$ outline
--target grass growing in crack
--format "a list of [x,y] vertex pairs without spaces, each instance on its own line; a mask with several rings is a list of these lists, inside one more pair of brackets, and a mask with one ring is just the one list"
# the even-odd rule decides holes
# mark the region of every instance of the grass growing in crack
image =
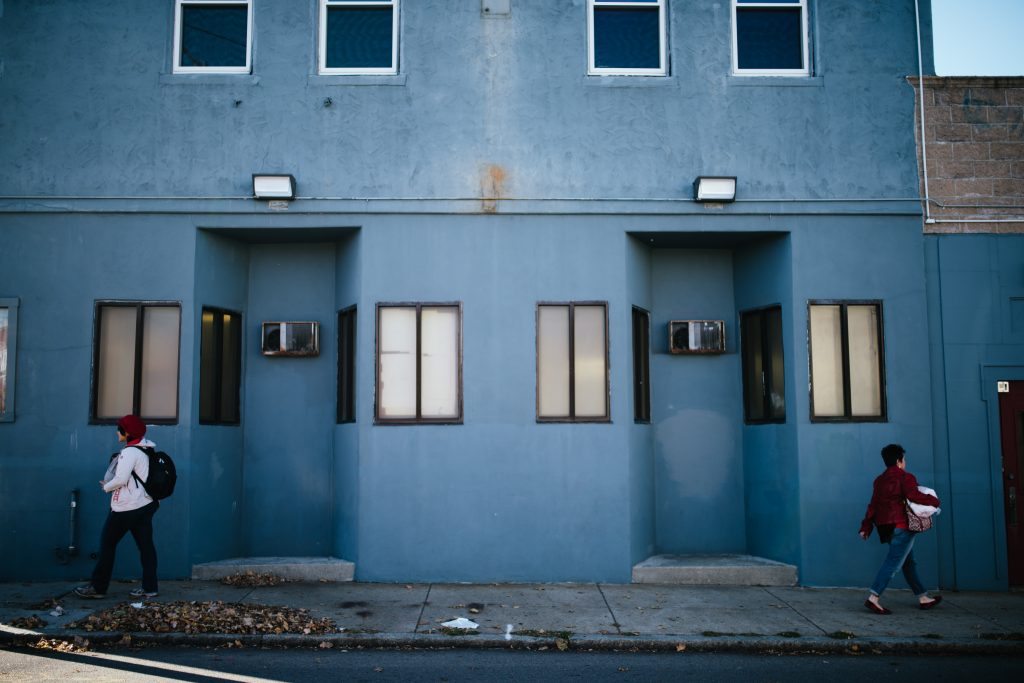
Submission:
[[725,637],[732,636],[755,637],[762,637],[764,634],[747,632],[740,633],[709,631],[703,631],[702,634],[706,637]]
[[559,631],[540,629],[520,629],[512,632],[512,635],[520,636],[543,637],[551,637],[560,638],[566,640],[570,640],[574,634],[572,631]]
[[856,637],[853,633],[841,630],[826,634],[830,637],[837,639],[852,639]]
[[783,631],[776,634],[777,636],[787,638],[797,638],[801,637],[801,633],[794,631]]
[[943,636],[941,634],[933,633],[925,633],[927,634],[922,634],[921,638],[930,639],[943,639]]

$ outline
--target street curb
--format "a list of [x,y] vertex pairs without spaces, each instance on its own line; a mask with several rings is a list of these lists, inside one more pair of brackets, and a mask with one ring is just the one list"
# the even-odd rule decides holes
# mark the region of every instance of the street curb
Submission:
[[995,655],[1024,654],[1024,641],[943,640],[872,637],[841,639],[822,637],[777,638],[754,636],[646,636],[588,635],[564,639],[552,637],[483,635],[474,633],[465,635],[390,633],[339,633],[319,635],[291,634],[158,633],[94,632],[71,630],[58,633],[29,631],[5,626],[0,631],[0,646],[32,646],[43,640],[74,642],[76,638],[88,640],[90,645],[114,646],[123,644],[124,636],[129,636],[133,645],[142,644],[199,647],[216,647],[240,643],[243,648],[296,648],[327,649],[321,645],[329,642],[331,649],[362,648],[532,649],[613,651],[697,652],[701,653],[722,652],[758,654],[774,653],[797,654],[962,654]]

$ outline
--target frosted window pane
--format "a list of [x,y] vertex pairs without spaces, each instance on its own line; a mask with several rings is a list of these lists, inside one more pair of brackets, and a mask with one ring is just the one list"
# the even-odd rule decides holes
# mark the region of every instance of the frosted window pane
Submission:
[[8,324],[9,314],[7,308],[0,308],[0,415],[7,413],[7,368],[8,346]]
[[388,307],[380,309],[380,322],[379,357],[380,367],[378,404],[379,418],[416,418],[416,308]]
[[421,418],[458,417],[458,344],[459,328],[458,309],[450,307],[438,308],[421,308]]
[[227,422],[237,422],[239,418],[240,358],[241,340],[241,316],[225,313],[221,315],[223,320],[223,340],[221,355],[221,375],[220,420]]
[[811,348],[812,352],[811,364],[814,412],[815,416],[824,417],[842,416],[844,412],[843,397],[840,307],[836,305],[819,305],[810,307]]
[[785,418],[785,381],[781,309],[773,309],[768,312],[767,317],[768,336],[771,358],[770,407],[770,416],[774,418]]
[[574,320],[574,351],[575,417],[603,417],[607,415],[605,324],[605,310],[603,306],[576,306]]
[[97,395],[96,418],[117,418],[133,412],[133,397],[135,362],[135,342],[137,310],[133,307],[122,307],[106,306],[100,308],[99,355],[97,373]]
[[539,310],[538,325],[538,414],[543,417],[569,417],[569,306],[540,306]]
[[178,348],[180,317],[180,310],[175,307],[145,307],[143,319],[143,341],[140,412],[142,416],[152,418],[175,418],[177,414],[178,367]]
[[858,306],[847,306],[852,416],[876,416],[881,415],[880,355],[879,350],[877,309],[874,305]]

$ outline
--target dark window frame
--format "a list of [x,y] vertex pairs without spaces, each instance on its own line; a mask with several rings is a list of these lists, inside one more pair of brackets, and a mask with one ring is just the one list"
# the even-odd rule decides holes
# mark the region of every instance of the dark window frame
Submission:
[[[812,423],[881,423],[888,422],[884,334],[883,300],[808,299],[807,308],[808,376],[810,419]],[[813,354],[811,327],[811,306],[840,306],[840,323],[844,414],[840,416],[819,416],[815,415],[814,398]],[[847,310],[849,306],[875,306],[877,310],[876,321],[879,359],[880,414],[871,416],[853,416],[850,377],[849,338]]]
[[631,314],[633,349],[633,387],[634,409],[634,423],[651,424],[650,366],[650,311],[633,305]]
[[[199,386],[200,396],[198,404],[199,424],[210,425],[237,426],[241,424],[241,406],[242,358],[244,346],[244,327],[242,327],[243,317],[240,312],[215,306],[203,306],[200,311],[200,373]],[[223,317],[225,313],[237,319],[239,334],[237,351],[235,355],[235,375],[239,380],[234,392],[235,411],[238,417],[235,421],[225,419],[220,415],[224,390],[223,383],[224,354],[223,335]],[[202,398],[204,387],[202,379],[202,336],[203,332],[202,317],[208,311],[215,315],[215,345],[216,352],[214,360],[214,390],[215,398],[213,402],[215,415],[212,419],[202,415]]]
[[[535,379],[536,391],[535,402],[536,422],[541,423],[570,423],[574,424],[589,423],[611,424],[610,365],[609,307],[607,301],[574,301],[568,302],[544,301],[537,303],[535,315],[535,334],[536,338],[535,357]],[[576,306],[599,306],[604,309],[605,391],[605,415],[596,417],[575,417],[575,403],[575,310]],[[569,307],[568,331],[569,345],[569,416],[540,416],[540,309],[544,306]]]
[[[744,419],[746,424],[781,424],[786,422],[785,383],[785,353],[784,334],[782,328],[782,306],[777,304],[740,311],[741,362],[742,366]],[[776,388],[774,383],[773,348],[767,323],[769,314],[777,312],[780,319],[779,351],[783,359],[783,384],[782,388],[783,406],[781,416],[772,416],[771,396],[772,390]],[[749,372],[748,347],[750,343],[755,343],[760,347],[762,362],[762,377],[757,387],[751,387],[748,381]],[[752,418],[749,413],[749,396],[758,390],[761,394],[763,413],[766,417]],[[747,321],[751,315],[760,318],[760,340],[750,340],[747,336]]]
[[[159,425],[178,425],[180,414],[181,348],[181,303],[174,301],[158,301],[98,300],[94,302],[93,349],[89,424],[116,424],[119,417],[97,417],[98,397],[100,370],[101,328],[101,308],[107,307],[136,308],[135,367],[133,383],[132,413],[138,416],[148,424]],[[144,330],[144,314],[145,308],[177,308],[179,315],[179,327],[177,343],[178,354],[176,360],[177,370],[175,382],[175,415],[169,418],[165,417],[159,418],[140,415],[141,392],[142,357]]]
[[355,390],[357,323],[357,305],[352,305],[338,311],[337,317],[338,323],[337,335],[338,359],[338,367],[337,424],[346,424],[356,422],[356,397]]
[[[462,302],[378,302],[376,306],[375,335],[375,379],[374,424],[383,426],[390,425],[462,425],[464,420],[463,389],[463,309]],[[417,416],[412,418],[388,418],[380,416],[380,398],[381,362],[380,358],[381,312],[382,308],[416,308],[416,410]],[[422,370],[420,360],[422,349],[422,312],[423,308],[455,308],[458,314],[457,365],[457,394],[458,416],[441,418],[422,417]]]

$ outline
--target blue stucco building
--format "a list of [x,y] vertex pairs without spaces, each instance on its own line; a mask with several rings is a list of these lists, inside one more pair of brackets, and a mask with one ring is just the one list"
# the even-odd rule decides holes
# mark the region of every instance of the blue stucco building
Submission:
[[[960,476],[991,482],[998,467],[983,394],[947,400],[954,384],[987,382],[977,368],[1002,363],[1024,380],[1024,327],[1003,328],[1004,299],[1020,296],[1021,236],[931,238],[923,233],[911,75],[931,72],[928,1],[885,2],[608,2],[601,0],[281,0],[105,2],[0,1],[0,308],[9,311],[7,401],[0,428],[0,579],[71,579],[87,575],[107,503],[96,482],[116,444],[112,417],[141,411],[153,440],[179,464],[179,488],[155,517],[162,578],[183,577],[198,563],[239,556],[335,556],[351,560],[363,581],[630,581],[632,566],[656,554],[749,554],[793,564],[806,585],[868,585],[881,551],[856,536],[884,444],[903,443],[913,472],[946,500]],[[1002,503],[979,486],[948,506],[939,532],[919,539],[919,563],[928,586],[1007,588],[1004,531],[970,533]],[[994,301],[966,339],[954,338],[951,320],[981,296]],[[736,195],[697,201],[696,178],[713,179]],[[963,342],[977,355],[952,363],[952,344]],[[122,546],[119,572],[131,574],[137,560]],[[961,448],[975,448],[985,464],[964,463]],[[69,530],[69,501],[77,494],[77,526]]]

